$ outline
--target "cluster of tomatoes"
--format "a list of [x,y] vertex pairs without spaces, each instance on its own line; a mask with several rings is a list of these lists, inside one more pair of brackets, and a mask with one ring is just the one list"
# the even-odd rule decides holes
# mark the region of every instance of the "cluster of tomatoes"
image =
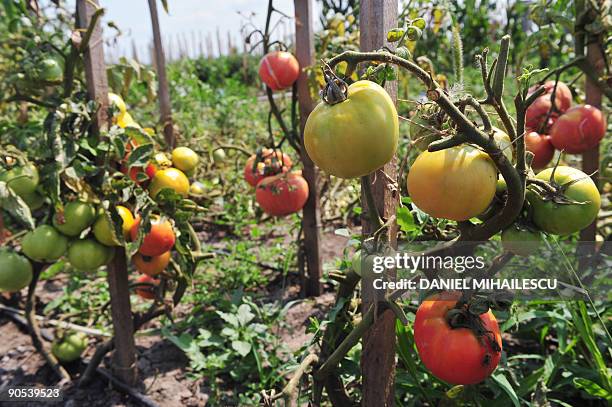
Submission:
[[[526,112],[526,128],[525,141],[527,150],[534,152],[533,168],[544,168],[553,158],[555,149],[572,154],[579,154],[597,146],[604,136],[607,128],[605,117],[599,109],[590,105],[580,105],[572,107],[572,94],[568,86],[562,82],[549,81],[544,84],[545,93],[536,99]],[[535,91],[535,86],[529,92]],[[554,103],[552,96],[554,90]]]
[[266,214],[280,217],[295,213],[301,210],[305,204],[309,193],[308,184],[299,171],[291,171],[292,161],[288,155],[278,150],[264,149],[248,158],[244,168],[244,179],[252,186],[256,188],[256,201]]
[[[295,213],[301,210],[307,201],[309,190],[307,181],[302,177],[301,172],[292,170],[292,159],[280,150],[264,148],[251,156],[247,161],[244,168],[244,177],[248,184],[256,188],[256,200],[264,212],[272,216],[284,216]],[[260,62],[259,73],[260,78],[268,87],[274,91],[282,90],[292,86],[298,78],[300,72],[298,60],[290,53],[283,51],[274,51],[265,55]]]
[[[410,134],[414,144],[420,151],[407,176],[407,187],[413,203],[422,211],[436,218],[463,221],[478,217],[486,218],[499,211],[507,194],[507,187],[490,156],[476,146],[467,143],[434,152],[426,150],[430,143],[451,134],[452,128],[436,105],[430,104],[423,107],[412,120]],[[307,120],[304,137],[306,151],[315,164],[331,175],[344,178],[360,177],[375,171],[391,160],[397,148],[399,132],[398,118],[394,103],[382,87],[372,82],[362,80],[349,85],[345,95],[332,103],[326,100],[318,104]],[[459,296],[455,293],[443,293],[424,302],[417,312],[414,327],[414,336],[419,354],[425,365],[434,375],[452,384],[472,384],[484,380],[496,367],[500,359],[501,341],[498,324],[490,310],[476,318],[487,338],[479,338],[472,330],[451,328],[447,321],[449,311],[465,312],[455,309]],[[531,175],[547,185],[546,189],[530,184],[525,210],[516,223],[501,234],[504,250],[527,257],[536,251],[542,238],[541,232],[559,235],[567,235],[583,229],[596,219],[602,201],[597,187],[588,175],[572,167],[559,166]],[[565,113],[561,116],[554,116],[550,138],[555,147],[570,152],[578,152],[596,146],[605,133],[605,123],[599,111],[589,106],[580,106],[570,110],[571,94],[567,100],[563,87],[558,85],[557,108]],[[492,128],[491,135],[510,162],[515,160],[510,138],[502,129]],[[361,275],[362,261],[359,251],[353,259],[353,269]],[[544,166],[552,157],[544,159],[536,152],[535,166]],[[548,84],[547,95],[542,96],[536,107],[548,101],[552,91]],[[535,128],[539,123],[532,122],[530,116],[527,123]],[[539,115],[549,121],[550,111],[546,108],[546,116]],[[528,149],[534,145],[527,137]]]
[[[117,236],[110,212],[102,207],[97,208],[93,203],[77,199],[59,206],[49,221],[26,233],[21,242],[21,252],[28,258],[7,249],[0,252],[0,292],[16,292],[27,286],[32,278],[32,267],[28,259],[41,263],[52,263],[64,256],[74,269],[86,272],[94,271],[111,261],[114,255],[114,248],[121,245],[123,241],[136,240],[142,227],[140,216],[135,216],[127,206],[115,205],[115,211],[120,216],[122,236]],[[164,153],[157,153],[153,161],[144,168],[126,167],[130,152],[138,143],[133,139],[126,147],[127,154],[121,165],[122,171],[143,188],[147,188],[153,199],[164,189],[171,189],[185,198],[191,189],[187,174],[193,173],[199,162],[197,154],[187,147],[176,148],[168,158]],[[169,264],[176,237],[170,220],[153,215],[150,230],[143,238],[139,251],[132,259],[135,268],[144,274],[138,279],[139,283],[157,284],[155,277],[162,273]],[[18,162],[14,160],[13,166],[1,171],[0,179],[35,212],[45,204],[45,198],[38,192],[39,172],[35,165],[29,162]],[[118,111],[113,120],[119,127],[138,126],[127,112],[125,104],[118,95],[110,94],[109,98]],[[140,287],[136,292],[144,298],[153,298],[153,292]]]

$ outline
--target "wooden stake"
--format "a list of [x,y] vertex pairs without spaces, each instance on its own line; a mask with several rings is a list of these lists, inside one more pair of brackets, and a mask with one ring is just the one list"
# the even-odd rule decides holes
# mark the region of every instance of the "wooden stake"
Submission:
[[[593,174],[591,177],[597,186],[598,185],[599,175],[599,167],[600,155],[599,145],[587,151],[582,154],[582,170],[587,174]],[[601,75],[605,64],[604,57],[601,52],[602,47],[601,36],[595,41],[589,41],[587,48],[587,62],[593,67],[598,75]],[[595,241],[597,226],[597,219],[591,224],[580,232],[580,241],[585,243],[581,245],[581,256],[589,256],[595,253]],[[587,76],[585,85],[586,103],[601,109],[602,101],[602,93],[599,87]],[[580,262],[581,269],[590,262],[587,257]]]
[[[379,317],[363,339],[363,348],[361,362],[363,381],[363,406],[394,406],[395,351],[395,315],[388,309]],[[360,10],[360,51],[370,51],[378,49],[385,45],[387,31],[397,26],[398,0],[362,0]],[[368,177],[376,206],[381,217],[386,220],[396,215],[399,198],[397,183],[396,157],[389,163]],[[366,312],[377,299],[377,293],[372,284],[372,278],[368,278],[365,274],[362,283],[362,312]],[[368,209],[362,192],[363,211],[362,218],[362,228],[365,235],[373,232],[367,213]],[[388,244],[396,248],[397,223],[393,222],[389,225]],[[385,88],[394,101],[397,96],[397,81],[388,81]]]
[[155,52],[155,57],[159,87],[158,91],[160,111],[160,118],[163,126],[164,138],[168,148],[173,149],[175,145],[175,141],[172,117],[171,112],[171,107],[169,91],[169,87],[166,70],[166,66],[164,52],[161,37],[159,21],[156,0],[148,0],[151,17],[153,33],[153,37]]
[[[108,268],[107,278],[109,286],[111,308],[116,346],[116,350],[113,356],[113,371],[119,379],[129,385],[133,385],[136,381],[137,376],[136,363],[136,353],[128,281],[127,265],[124,249],[118,249],[114,259]],[[93,131],[97,132],[108,125],[107,111],[108,107],[108,87],[101,27],[98,23],[93,32],[87,48],[84,54],[84,61],[88,92],[90,99],[95,100],[100,106],[97,117],[97,121],[93,127]],[[99,7],[98,0],[77,0],[77,10],[79,27],[84,28],[89,26],[92,16]]]
[[[322,265],[320,253],[320,237],[321,221],[319,207],[317,172],[313,162],[306,153],[302,143],[301,159],[303,164],[302,173],[309,186],[309,197],[303,209],[302,227],[304,234],[304,246],[308,277],[306,289],[306,296],[319,296],[322,291],[322,286],[320,281],[322,273]],[[313,7],[312,0],[294,0],[295,9],[296,57],[302,69],[314,65],[314,54]],[[303,141],[303,133],[306,121],[313,108],[313,103],[310,93],[307,74],[302,70],[297,82],[298,96],[301,123],[300,128]]]

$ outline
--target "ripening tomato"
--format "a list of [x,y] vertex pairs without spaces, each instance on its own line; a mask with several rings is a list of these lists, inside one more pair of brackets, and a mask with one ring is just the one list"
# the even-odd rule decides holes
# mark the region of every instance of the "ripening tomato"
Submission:
[[265,178],[258,183],[256,189],[256,199],[263,211],[272,216],[285,216],[300,211],[308,200],[309,188],[307,183],[300,173],[296,172],[295,173],[283,174]]
[[398,142],[399,129],[397,112],[393,101],[382,87],[372,81],[362,80],[351,84],[348,88],[347,99],[332,106],[324,102],[319,103],[308,117],[304,133],[304,143],[307,153],[316,165],[329,174],[342,178],[352,178],[367,175],[389,162],[394,156]]
[[149,188],[149,192],[154,199],[159,192],[165,189],[171,189],[183,197],[187,197],[190,187],[189,180],[183,172],[175,168],[166,168],[156,172]]
[[488,155],[475,147],[465,145],[434,152],[424,151],[417,158],[410,169],[408,176],[408,190],[414,204],[420,209],[434,217],[443,218],[459,221],[466,220],[476,216],[485,211],[493,199],[496,191],[497,177],[496,167]]
[[509,252],[519,256],[527,257],[536,253],[541,245],[542,243],[542,234],[538,231],[533,231],[519,225],[513,224],[502,232],[501,237],[501,242],[504,249]]
[[135,291],[141,298],[149,300],[155,299],[155,295],[157,286],[159,286],[159,279],[152,278],[151,276],[145,274],[141,276],[136,280],[136,284],[151,284],[154,286],[145,285],[136,287]]
[[[168,251],[171,250],[174,245],[176,237],[172,225],[169,221],[158,216],[153,216],[151,219],[151,228],[148,234],[144,236],[142,243],[139,249],[140,253],[145,256],[159,256]],[[131,230],[131,236],[134,242],[137,238],[141,220],[140,216],[137,216]]]
[[551,141],[555,148],[569,153],[576,154],[582,153],[597,146],[604,136],[606,132],[607,126],[605,117],[601,111],[595,107],[590,105],[580,105],[570,109],[559,118],[551,128]]
[[549,95],[544,95],[537,98],[529,107],[526,112],[525,123],[526,128],[531,130],[540,131],[547,133],[559,116],[559,113],[555,111],[549,112],[552,106],[552,102]]
[[94,239],[89,238],[87,239],[80,239],[72,242],[68,250],[68,260],[74,269],[87,272],[96,270],[110,261],[114,254],[114,250],[106,246],[99,243]]
[[64,210],[63,213],[57,212],[53,218],[53,226],[62,233],[67,236],[73,237],[77,236],[94,222],[96,217],[96,212],[93,206],[88,203],[80,201],[73,201],[64,206]]
[[173,166],[184,172],[189,172],[194,170],[197,166],[199,162],[199,157],[196,152],[191,149],[187,147],[178,147],[173,150],[171,154]]
[[49,225],[41,225],[32,231],[28,232],[24,237],[21,243],[23,253],[31,259],[40,262],[53,262],[58,259],[66,253],[68,246],[68,239],[53,227]]
[[24,166],[16,166],[6,171],[0,172],[0,181],[5,182],[18,196],[22,197],[34,193],[39,182],[39,173],[36,167],[31,164]]
[[80,358],[82,353],[84,352],[88,345],[88,338],[84,333],[78,332],[70,332],[52,343],[52,353],[61,363],[70,363]]
[[[571,91],[567,85],[563,82],[559,81],[557,84],[557,88],[555,92],[555,104],[558,110],[562,113],[566,111],[571,107],[572,101],[572,95]],[[551,80],[546,82],[542,85],[546,92],[542,95],[551,95],[554,89],[555,81]],[[539,85],[534,85],[529,89],[528,93],[531,94],[537,89],[538,89]]]
[[0,292],[16,292],[28,286],[32,280],[33,272],[32,267],[27,258],[16,253],[2,248],[4,249],[0,249]]
[[[120,244],[115,233],[113,225],[109,221],[107,215],[102,211],[95,223],[93,227],[93,232],[96,239],[101,243],[107,246],[119,246]],[[122,230],[124,238],[127,240],[130,234],[131,229],[135,221],[133,216],[129,209],[119,204],[116,209],[122,220]]]
[[288,155],[280,151],[266,148],[267,149],[263,149],[259,157],[255,154],[251,155],[247,161],[244,168],[244,178],[251,186],[255,186],[264,178],[282,173],[288,172],[292,166],[292,160]]
[[158,275],[165,270],[169,263],[171,258],[171,253],[172,252],[168,251],[158,256],[144,256],[140,253],[136,253],[132,258],[132,262],[138,271],[144,274],[154,277]]
[[549,181],[553,170],[555,170],[554,180],[557,185],[561,185],[564,190],[563,194],[568,198],[579,203],[557,203],[547,197],[542,197],[532,188],[528,188],[526,196],[533,209],[533,221],[538,228],[545,232],[558,235],[566,235],[580,231],[592,223],[596,218],[601,205],[601,197],[595,183],[588,175],[577,169],[565,166],[560,166],[555,169],[551,168],[546,169],[536,175],[536,178],[545,181]]
[[277,51],[268,53],[264,56],[260,63],[259,70],[259,76],[264,83],[273,90],[281,90],[292,86],[299,76],[300,70],[298,61],[292,54],[284,51]]
[[414,339],[418,353],[424,365],[436,377],[451,384],[460,385],[476,384],[487,378],[496,368],[500,360],[502,345],[500,331],[495,317],[490,310],[479,317],[486,330],[491,334],[487,336],[477,337],[471,329],[461,327],[457,328],[451,327],[447,321],[447,313],[454,308],[461,295],[459,292],[444,292],[434,295],[425,300],[417,309],[414,325]]
[[544,168],[552,159],[554,155],[554,147],[550,140],[550,136],[546,135],[541,135],[534,131],[530,131],[524,137],[526,150],[532,152],[534,156],[532,163],[532,168],[539,169]]

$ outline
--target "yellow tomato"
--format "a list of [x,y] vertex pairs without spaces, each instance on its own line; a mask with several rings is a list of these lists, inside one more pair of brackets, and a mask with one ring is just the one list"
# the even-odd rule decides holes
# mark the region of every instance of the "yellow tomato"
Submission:
[[383,88],[374,82],[362,80],[354,83],[348,87],[348,99],[333,105],[322,102],[318,104],[308,118],[305,129],[304,140],[306,151],[315,164],[328,173],[341,178],[352,178],[366,175],[382,166],[391,160],[397,148],[399,129],[397,112],[393,101]]
[[197,167],[199,160],[198,154],[191,149],[187,147],[177,147],[172,152],[172,162],[176,168],[182,171],[187,173],[193,171]]
[[183,172],[175,168],[168,168],[157,171],[150,185],[150,193],[153,198],[163,189],[172,189],[184,197],[188,195],[190,188],[189,180]]
[[123,99],[118,95],[114,93],[108,93],[108,97],[109,103],[112,106],[116,107],[119,111],[122,114],[127,112],[127,107]]
[[[108,220],[106,214],[101,214],[95,223],[93,229],[94,236],[99,242],[107,246],[118,246],[120,243],[115,234],[114,229]],[[135,220],[129,209],[123,206],[117,206],[116,209],[122,220],[122,231],[125,239],[128,239],[130,235],[130,231]]]
[[123,112],[118,115],[117,120],[117,125],[122,128],[131,127],[140,127],[139,125],[132,117],[128,112]]
[[442,218],[458,221],[467,220],[480,214],[488,207],[495,195],[497,180],[497,170],[489,156],[479,149],[466,145],[434,152],[425,151],[419,155],[410,169],[408,176],[408,190],[414,204],[419,208],[433,217]]

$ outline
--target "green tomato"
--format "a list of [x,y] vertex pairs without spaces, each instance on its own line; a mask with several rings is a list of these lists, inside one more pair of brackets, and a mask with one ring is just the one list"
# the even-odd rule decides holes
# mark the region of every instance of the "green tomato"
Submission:
[[18,195],[21,197],[34,193],[39,181],[39,174],[37,169],[34,165],[30,164],[25,166],[18,166],[6,171],[0,173],[0,181],[6,182],[9,187]]
[[70,263],[76,270],[83,271],[94,271],[106,264],[111,260],[114,253],[114,249],[103,245],[92,239],[80,239],[71,244],[68,250],[68,259]]
[[32,192],[34,193],[24,195],[20,197],[24,200],[24,201],[29,207],[32,211],[39,209],[43,206],[45,202],[45,198],[40,194],[37,192]]
[[0,252],[0,292],[16,292],[28,286],[32,279],[32,267],[28,259],[14,252],[3,249]]
[[[564,195],[568,198],[579,203],[558,203],[543,198],[532,189],[528,189],[527,198],[533,209],[533,221],[539,229],[545,232],[558,235],[567,235],[580,231],[592,223],[596,218],[601,205],[601,199],[598,189],[590,177],[581,171],[571,167],[559,166],[555,172],[554,180],[559,186],[575,181],[565,189]],[[548,168],[537,174],[536,178],[541,180],[548,181],[554,168]]]
[[22,240],[22,250],[24,254],[34,261],[43,262],[52,262],[60,258],[65,253],[68,248],[68,239],[54,228],[49,225],[41,225],[32,231],[27,233]]
[[366,175],[388,163],[393,157],[397,148],[399,133],[398,117],[395,105],[385,90],[375,82],[360,80],[348,86],[347,100],[331,105],[324,102],[319,103],[308,117],[304,132],[304,143],[306,151],[315,164],[327,173],[342,178],[353,178]]
[[226,155],[225,150],[219,148],[219,149],[214,150],[213,155],[213,160],[215,164],[219,164],[225,161],[226,157]]
[[63,70],[57,60],[51,58],[47,58],[41,61],[40,66],[39,74],[37,79],[42,82],[46,84],[54,85],[59,84],[63,81]]
[[67,204],[64,208],[63,219],[60,219],[59,214],[56,214],[53,218],[53,224],[62,234],[72,237],[77,236],[94,222],[96,217],[96,213],[94,207],[87,203],[80,201],[75,201]]
[[88,339],[86,335],[82,333],[71,333],[54,342],[52,346],[52,353],[61,363],[67,363],[78,360],[87,347],[88,343]]
[[534,231],[530,231],[515,224],[504,230],[501,235],[501,240],[503,248],[507,251],[516,255],[526,257],[535,254],[538,250],[542,243],[542,236],[540,232]]

